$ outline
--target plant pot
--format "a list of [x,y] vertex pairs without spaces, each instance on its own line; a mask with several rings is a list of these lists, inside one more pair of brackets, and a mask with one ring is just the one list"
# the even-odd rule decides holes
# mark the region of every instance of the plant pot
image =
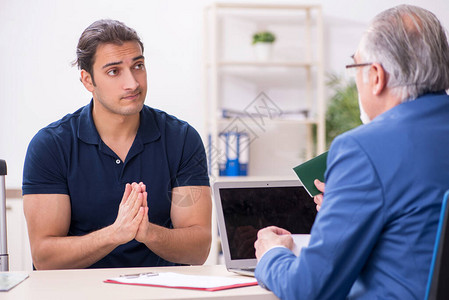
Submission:
[[253,45],[255,59],[261,61],[266,61],[271,60],[272,56],[272,53],[273,43],[267,42],[259,42]]

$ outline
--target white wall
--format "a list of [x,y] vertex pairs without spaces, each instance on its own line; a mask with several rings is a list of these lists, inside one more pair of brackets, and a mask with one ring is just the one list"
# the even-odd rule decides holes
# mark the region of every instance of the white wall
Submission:
[[[202,9],[213,1],[207,0],[184,1],[180,0],[157,1],[151,0],[98,0],[58,1],[0,0],[0,158],[6,159],[8,165],[7,188],[21,188],[22,166],[27,146],[31,138],[39,129],[88,103],[91,97],[79,81],[79,71],[70,64],[74,60],[77,41],[85,27],[100,18],[116,18],[136,29],[144,42],[147,61],[149,88],[146,104],[166,111],[192,124],[201,134],[205,134],[203,110],[201,62],[202,54]],[[339,0],[305,1],[284,1],[283,3],[322,4],[325,21],[326,71],[341,72],[356,47],[361,33],[371,18],[384,9],[403,2],[394,0],[362,1]],[[407,3],[424,7],[434,12],[445,26],[449,28],[449,0],[414,0]],[[279,1],[259,1],[246,1],[270,3]]]

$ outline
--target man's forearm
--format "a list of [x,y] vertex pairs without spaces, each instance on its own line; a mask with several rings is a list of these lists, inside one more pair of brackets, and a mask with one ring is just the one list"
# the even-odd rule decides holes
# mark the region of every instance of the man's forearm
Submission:
[[150,225],[145,243],[147,247],[159,256],[168,261],[184,264],[191,264],[196,265],[203,264],[206,260],[210,251],[211,239],[211,232],[207,228],[197,225],[184,228],[174,229],[170,229],[153,224]]
[[53,194],[24,195],[24,211],[27,222],[34,265],[38,269],[86,268],[104,257],[118,246],[133,240],[148,208],[142,206],[146,193],[141,185],[134,183],[126,184],[124,194],[118,210],[117,218],[113,224],[104,228],[82,236],[67,236],[70,227],[71,217],[71,209],[69,195]]
[[109,226],[83,236],[49,237],[43,239],[37,247],[33,251],[33,263],[37,270],[50,269],[62,269],[85,268],[90,266],[104,257],[121,244],[114,240],[114,230],[112,226]]

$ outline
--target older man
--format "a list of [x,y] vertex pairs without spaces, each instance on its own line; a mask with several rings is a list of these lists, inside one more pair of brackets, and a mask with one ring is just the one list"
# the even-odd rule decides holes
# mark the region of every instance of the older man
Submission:
[[445,31],[436,17],[428,11],[414,6],[402,5],[380,13],[365,32],[354,56],[354,64],[346,66],[355,71],[362,120],[365,124],[340,136],[333,142],[328,157],[328,167],[325,175],[326,187],[323,199],[314,199],[321,208],[311,233],[310,244],[297,259],[290,250],[292,241],[287,231],[274,227],[262,229],[255,244],[258,263],[256,274],[258,281],[283,299],[423,299],[430,265],[443,193],[449,186],[449,156],[446,151],[449,146],[449,98],[445,91],[449,86],[449,48]]

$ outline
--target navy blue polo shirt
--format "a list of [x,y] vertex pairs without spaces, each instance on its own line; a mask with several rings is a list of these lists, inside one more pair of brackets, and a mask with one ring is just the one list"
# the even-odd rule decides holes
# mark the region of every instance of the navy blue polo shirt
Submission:
[[[199,135],[189,124],[159,110],[144,106],[140,114],[140,125],[135,139],[124,162],[101,140],[93,121],[92,112],[93,101],[90,104],[40,130],[30,142],[25,159],[23,179],[23,194],[66,194],[70,196],[71,206],[71,222],[68,236],[81,236],[110,225],[115,221],[126,183],[143,182],[147,187],[150,222],[169,228],[172,227],[170,215],[172,188],[180,186],[209,186],[205,149]],[[92,268],[121,267],[162,266],[174,264],[161,258],[151,251],[143,244],[134,240],[118,247],[105,257],[90,267]]]

